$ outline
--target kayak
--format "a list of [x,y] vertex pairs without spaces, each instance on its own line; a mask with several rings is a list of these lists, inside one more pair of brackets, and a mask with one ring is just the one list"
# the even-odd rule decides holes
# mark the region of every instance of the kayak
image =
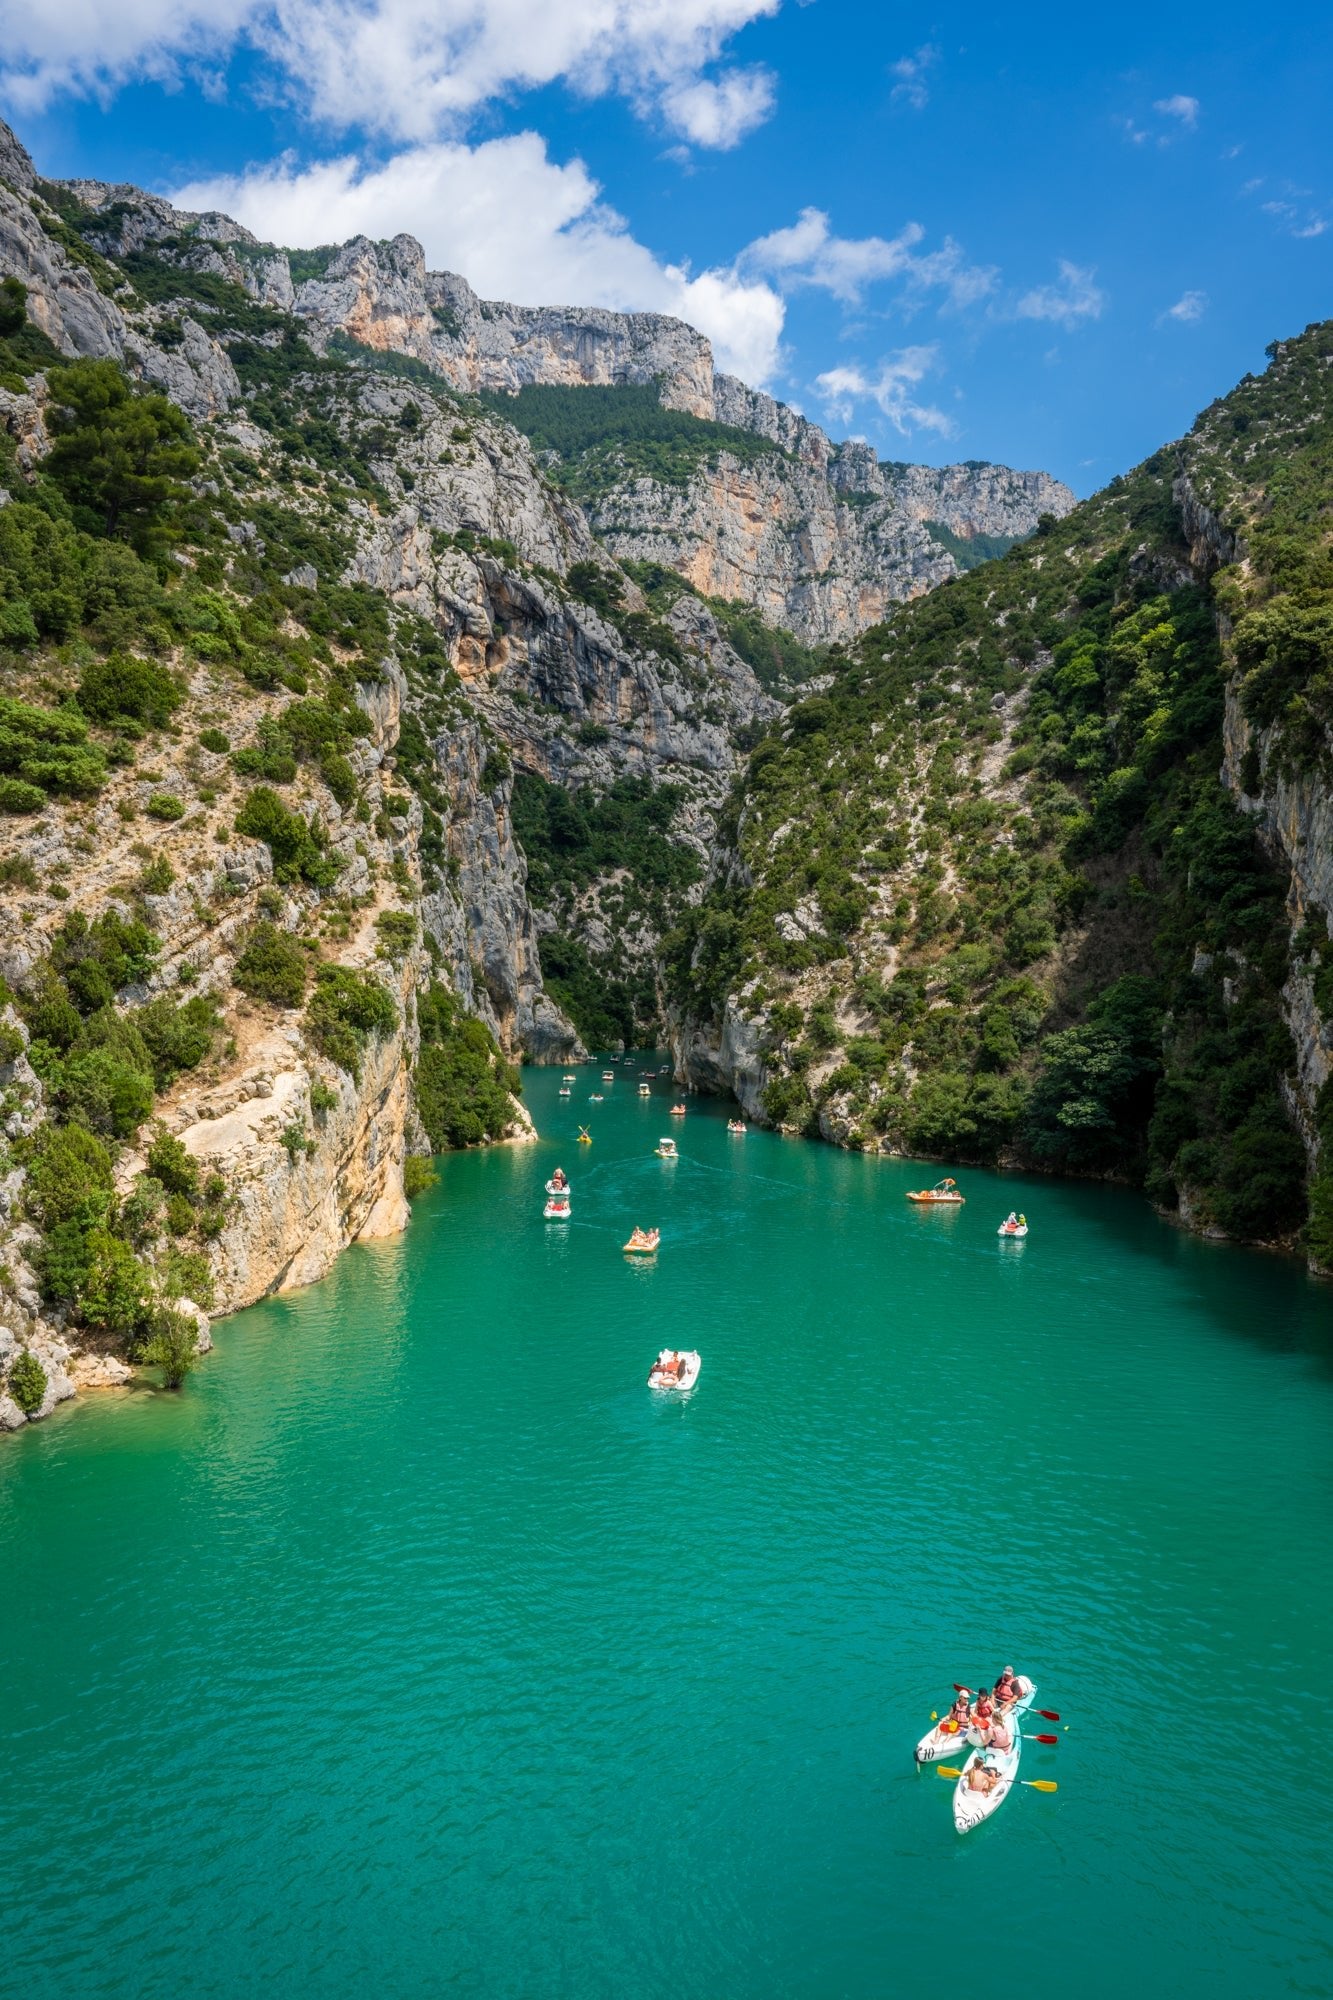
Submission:
[[[992,1748],[974,1749],[964,1764],[954,1792],[953,1811],[955,1826],[960,1834],[971,1830],[996,1811],[1017,1781],[1022,1742],[1021,1719],[1035,1697],[1036,1687],[1029,1682],[1024,1692],[1004,1713],[1013,1737],[1013,1748],[1007,1752],[1000,1752]],[[980,1763],[998,1774],[990,1791],[974,1791],[968,1788],[968,1773]]]
[[959,1751],[966,1740],[966,1730],[947,1718],[932,1727],[916,1746],[915,1759],[920,1764],[930,1763]]

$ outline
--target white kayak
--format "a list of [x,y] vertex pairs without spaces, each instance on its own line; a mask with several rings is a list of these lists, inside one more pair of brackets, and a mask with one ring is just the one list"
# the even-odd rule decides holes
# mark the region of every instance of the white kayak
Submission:
[[701,1369],[701,1357],[697,1351],[675,1352],[676,1364],[684,1364],[680,1372],[665,1373],[665,1369],[672,1351],[663,1349],[655,1362],[648,1378],[649,1386],[659,1389],[681,1391],[690,1390],[697,1380]]
[[[1035,1697],[1036,1687],[1027,1681],[1019,1698],[1005,1713],[1013,1740],[1012,1750],[1000,1752],[990,1747],[973,1750],[964,1764],[954,1792],[953,1811],[955,1825],[959,1833],[967,1833],[994,1813],[1016,1783],[1021,1754],[1023,1716]],[[997,1774],[989,1790],[974,1790],[969,1787],[968,1774],[978,1764]]]
[[916,1746],[915,1757],[919,1764],[931,1763],[947,1756],[960,1752],[967,1742],[966,1728],[952,1724],[948,1717],[931,1728]]

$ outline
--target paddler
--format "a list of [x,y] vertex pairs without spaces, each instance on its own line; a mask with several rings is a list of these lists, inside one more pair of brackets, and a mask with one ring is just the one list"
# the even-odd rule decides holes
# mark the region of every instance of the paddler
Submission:
[[963,1691],[956,1696],[955,1703],[939,1727],[945,1733],[957,1733],[966,1730],[969,1722],[969,1692]]
[[997,1706],[1005,1706],[1017,1699],[1019,1692],[1012,1667],[1005,1666],[997,1680],[993,1693],[993,1700]]
[[988,1746],[998,1753],[1007,1754],[1014,1749],[1014,1738],[1008,1723],[1002,1715],[997,1714],[992,1721],[988,1733]]
[[979,1694],[976,1702],[970,1712],[970,1721],[972,1726],[984,1734],[988,1731],[994,1718],[994,1703],[990,1694],[984,1691]]

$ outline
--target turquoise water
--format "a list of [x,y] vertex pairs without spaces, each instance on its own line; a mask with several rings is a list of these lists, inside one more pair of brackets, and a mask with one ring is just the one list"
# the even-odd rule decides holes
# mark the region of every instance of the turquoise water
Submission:
[[[0,1448],[0,1848],[9,1990],[36,1996],[320,1995],[799,1996],[1243,1996],[1328,1994],[1333,1880],[1320,1766],[1333,1631],[1333,1297],[1287,1263],[1184,1239],[1123,1191],[967,1172],[965,1209],[922,1214],[901,1198],[927,1171],[759,1134],[728,1138],[724,1108],[693,1100],[683,1122],[617,1083],[593,1106],[588,1071],[567,1103],[550,1072],[526,1076],[543,1145],[449,1157],[404,1239],[351,1250],[324,1284],[221,1324],[217,1351],[178,1398],[143,1391],[73,1406]],[[1007,1661],[1036,1677],[1060,1747],[1025,1746],[1023,1775],[1058,1779],[1056,1796],[1021,1790],[966,1841],[953,1833],[948,1782],[915,1769],[910,1751],[954,1681],[992,1675]],[[688,1400],[653,1396],[643,1377],[662,1344],[698,1346],[704,1371]],[[542,1225],[541,1184],[559,1159],[575,1180],[572,1223]],[[634,1221],[662,1226],[658,1259],[636,1265],[618,1249]],[[993,1233],[1013,1204],[1033,1223],[1021,1246]],[[683,1158],[667,1166],[649,1149],[674,1123]]]

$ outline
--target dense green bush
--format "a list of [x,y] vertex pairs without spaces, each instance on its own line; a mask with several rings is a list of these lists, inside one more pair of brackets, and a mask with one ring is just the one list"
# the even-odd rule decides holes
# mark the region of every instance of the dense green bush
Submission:
[[48,1123],[41,1126],[32,1141],[28,1165],[27,1200],[35,1219],[48,1232],[67,1222],[87,1228],[106,1216],[110,1205],[113,1183],[112,1160],[103,1142],[92,1133],[80,1127]]
[[162,727],[180,705],[184,695],[175,676],[155,663],[122,653],[114,653],[104,661],[90,663],[84,670],[78,686],[78,705],[91,720],[108,723],[127,720],[154,727]]
[[138,1357],[144,1363],[162,1368],[164,1386],[171,1390],[179,1389],[198,1361],[198,1329],[191,1315],[163,1306],[154,1313],[146,1337],[140,1338]]
[[182,483],[198,469],[199,459],[187,418],[164,395],[134,392],[119,366],[111,360],[80,360],[48,372],[50,399],[48,426],[54,439],[43,468],[70,501],[75,522],[91,532],[128,539],[140,550],[150,550],[165,541],[169,521],[189,496]]
[[0,812],[13,816],[28,815],[42,810],[47,802],[47,795],[38,787],[20,779],[0,778]]
[[309,976],[309,960],[306,952],[291,935],[267,921],[254,926],[247,936],[244,948],[233,969],[233,983],[254,998],[288,1008],[299,1006],[304,999]]
[[[0,694],[0,775],[20,780],[47,793],[84,797],[96,793],[106,780],[106,761],[101,751],[88,742],[87,726],[81,717],[69,710],[44,710]],[[11,510],[0,510],[0,527]]]
[[329,888],[339,873],[339,864],[324,853],[323,836],[298,813],[289,811],[275,792],[265,786],[258,786],[248,794],[234,824],[238,834],[263,840],[272,854],[275,879],[280,882],[303,880],[316,887]]
[[374,978],[341,966],[322,964],[315,971],[315,990],[307,1006],[304,1023],[306,1034],[317,1051],[359,1081],[361,1057],[369,1041],[391,1033],[399,1021],[396,1004],[388,991]]
[[24,1348],[10,1366],[8,1382],[9,1393],[24,1415],[31,1419],[40,1408],[46,1393],[48,1378],[41,1364],[28,1348]]
[[184,817],[186,808],[179,796],[165,791],[158,791],[151,794],[144,809],[150,817],[168,823],[177,821]]
[[515,1119],[514,1098],[520,1085],[517,1073],[500,1055],[492,1036],[481,1021],[463,1014],[455,995],[436,983],[417,1002],[422,1045],[413,1078],[418,1112],[434,1152],[467,1146],[503,1136]]

